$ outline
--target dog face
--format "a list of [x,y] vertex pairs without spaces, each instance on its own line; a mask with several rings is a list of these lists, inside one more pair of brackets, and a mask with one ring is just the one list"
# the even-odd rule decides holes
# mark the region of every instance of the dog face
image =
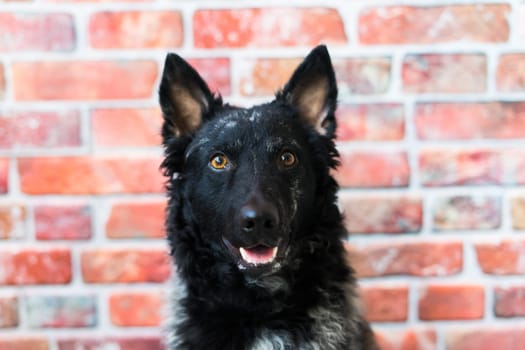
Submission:
[[[295,243],[314,223],[319,214],[316,201],[330,170],[336,163],[332,140],[334,136],[337,90],[333,69],[325,46],[319,46],[308,55],[272,102],[248,108],[241,108],[224,105],[221,98],[213,96],[206,84],[194,69],[178,56],[171,54],[167,56],[159,93],[161,106],[165,121],[163,127],[163,141],[166,148],[166,159],[163,165],[170,180],[170,187],[179,201],[178,227],[191,226],[195,235],[214,252],[214,259],[218,262],[234,263],[240,270],[253,275],[270,273],[282,267]],[[167,220],[175,220],[171,215]]]

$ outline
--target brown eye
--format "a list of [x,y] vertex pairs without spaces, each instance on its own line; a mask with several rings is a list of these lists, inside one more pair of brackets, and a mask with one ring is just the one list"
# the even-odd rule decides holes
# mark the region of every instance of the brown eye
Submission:
[[219,153],[217,154],[216,154],[210,159],[210,163],[209,163],[212,168],[218,170],[222,170],[226,168],[228,166],[229,162],[228,158],[223,154]]
[[280,164],[285,167],[288,168],[293,167],[297,162],[297,158],[295,154],[293,152],[289,151],[284,151],[280,154],[279,158]]

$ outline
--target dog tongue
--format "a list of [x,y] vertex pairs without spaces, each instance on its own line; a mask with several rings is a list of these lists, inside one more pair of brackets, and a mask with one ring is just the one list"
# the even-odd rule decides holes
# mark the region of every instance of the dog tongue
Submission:
[[267,247],[261,245],[250,248],[240,248],[239,250],[242,257],[245,262],[256,265],[260,264],[264,264],[272,262],[275,258],[277,253],[277,247]]

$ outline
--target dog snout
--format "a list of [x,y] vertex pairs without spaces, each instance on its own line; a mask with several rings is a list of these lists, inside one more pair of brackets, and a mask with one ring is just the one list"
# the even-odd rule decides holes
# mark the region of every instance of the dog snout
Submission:
[[279,226],[279,219],[277,209],[269,203],[265,201],[265,202],[252,203],[243,206],[240,211],[239,219],[242,232],[259,234],[271,232]]

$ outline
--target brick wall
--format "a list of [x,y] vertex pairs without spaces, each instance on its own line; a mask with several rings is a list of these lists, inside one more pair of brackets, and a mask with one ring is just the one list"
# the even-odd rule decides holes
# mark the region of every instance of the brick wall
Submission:
[[247,0],[113,1],[0,1],[0,350],[158,349],[162,299],[170,271],[162,230],[164,199],[158,166],[161,156],[156,89],[165,52],[174,50],[190,60],[229,101],[244,105],[267,99],[314,44],[328,43],[340,86],[339,143],[343,164],[337,176],[342,188],[340,199],[351,234],[348,252],[360,277],[367,313],[379,335],[383,349],[512,350],[525,349],[525,331],[525,2],[517,0],[501,1],[436,0],[288,1],[284,9],[278,0]]

